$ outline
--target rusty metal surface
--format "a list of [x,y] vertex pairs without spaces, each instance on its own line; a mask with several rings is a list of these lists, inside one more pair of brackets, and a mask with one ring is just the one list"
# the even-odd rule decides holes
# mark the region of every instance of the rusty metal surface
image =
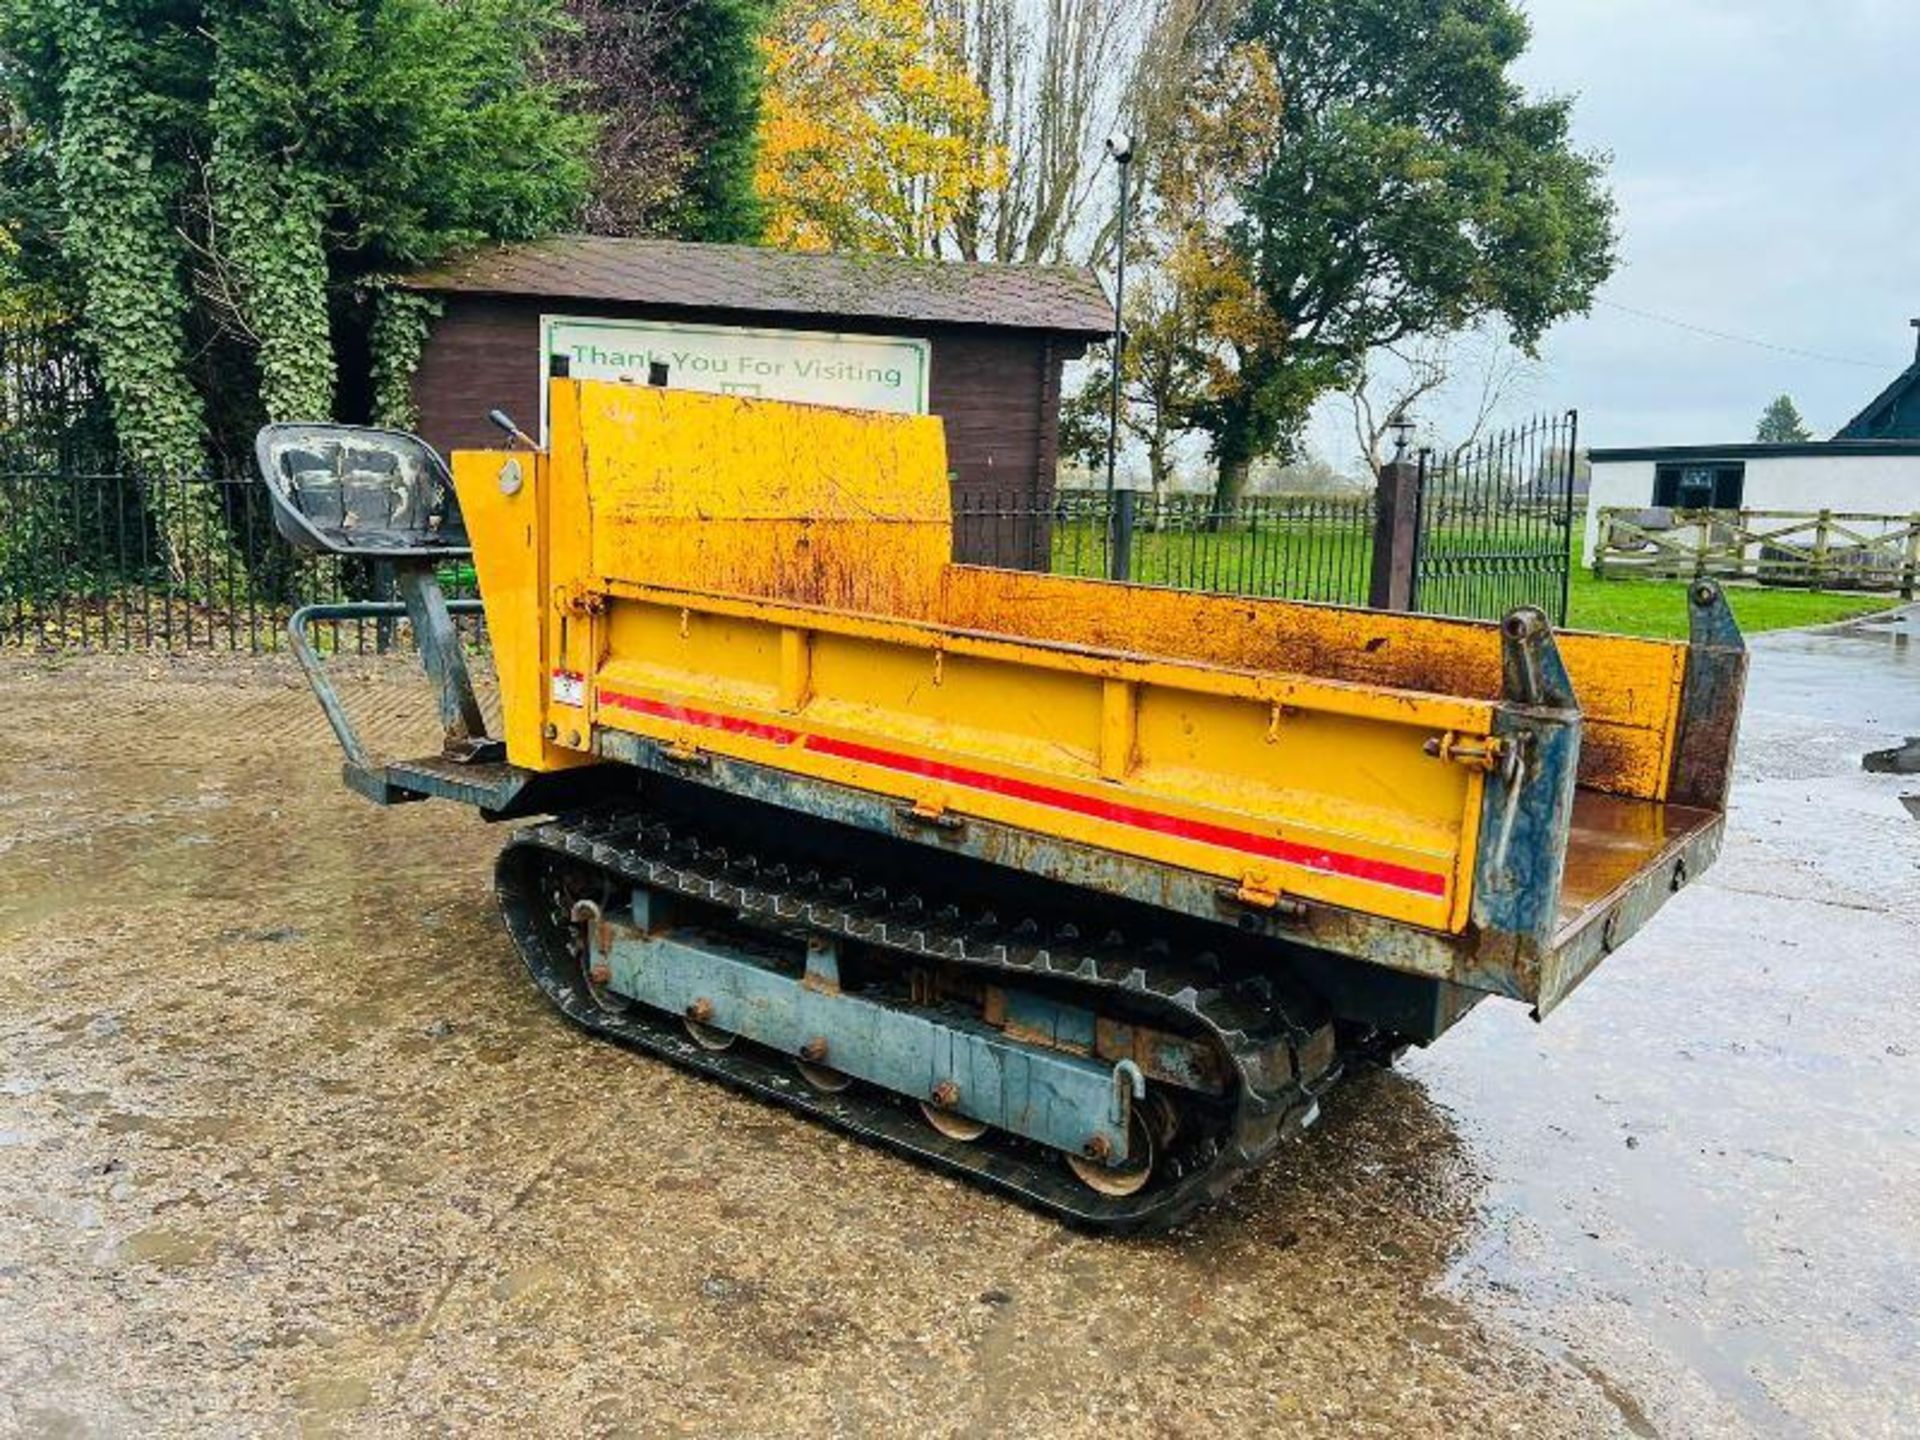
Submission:
[[1690,642],[1682,697],[1679,736],[1674,748],[1673,771],[1668,794],[1678,804],[1716,809],[1723,806],[1730,786],[1748,665],[1744,642],[1719,584],[1702,580],[1689,589]]
[[1566,839],[1576,802],[1582,723],[1569,676],[1545,613],[1525,606],[1506,617],[1500,625],[1503,691],[1510,704],[1501,711],[1493,740],[1485,747],[1490,772],[1482,801],[1474,883],[1474,921],[1481,933],[1504,945],[1511,936],[1520,974],[1511,981],[1525,993],[1533,984],[1530,957],[1551,943],[1566,851]]
[[1693,837],[1723,820],[1716,812],[1674,805],[1656,805],[1588,792],[1580,795],[1575,802],[1568,840],[1566,868],[1561,893],[1559,930],[1563,936],[1574,924],[1639,875],[1658,868]]
[[859,613],[931,618],[938,603],[940,576],[950,553],[950,502],[944,439],[937,419],[783,404],[636,386],[557,381],[554,445],[578,480],[590,515],[590,558],[548,535],[551,563],[597,592],[599,580],[621,580],[704,594],[759,597]]
[[[1273,671],[1464,698],[1495,699],[1503,694],[1502,652],[1498,624],[1390,614],[1292,602],[1183,592],[955,565],[945,578],[943,614],[952,626],[1252,670]],[[1686,651],[1679,643],[1561,631],[1555,638],[1583,714],[1581,784],[1654,799],[1662,796],[1669,777]]]
[[1562,910],[1563,923],[1540,966],[1534,997],[1536,1015],[1550,1014],[1606,958],[1640,931],[1661,908],[1707,871],[1719,857],[1725,828],[1724,817],[1714,812],[1606,801],[1608,797],[1592,796],[1595,806],[1578,816],[1569,851],[1568,876]]

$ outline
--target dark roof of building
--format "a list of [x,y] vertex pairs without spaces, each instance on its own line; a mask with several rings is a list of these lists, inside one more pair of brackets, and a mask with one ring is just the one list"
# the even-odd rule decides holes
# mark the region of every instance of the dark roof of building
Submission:
[[403,279],[403,287],[426,292],[542,297],[558,300],[606,302],[1038,330],[1089,338],[1111,333],[1112,307],[1098,279],[1088,268],[1065,265],[1009,265],[934,261],[658,240],[565,236],[523,244],[489,247]]
[[1920,384],[1920,359],[1907,369],[1834,436],[1835,441],[1850,441],[1877,438],[1920,438],[1920,436],[1889,434],[1889,426],[1898,422],[1904,403]]
[[1745,461],[1753,459],[1812,457],[1834,459],[1869,457],[1920,457],[1920,440],[1863,441],[1838,439],[1824,442],[1814,441],[1784,443],[1737,443],[1719,446],[1694,445],[1657,447],[1634,447],[1591,450],[1589,459],[1594,463]]

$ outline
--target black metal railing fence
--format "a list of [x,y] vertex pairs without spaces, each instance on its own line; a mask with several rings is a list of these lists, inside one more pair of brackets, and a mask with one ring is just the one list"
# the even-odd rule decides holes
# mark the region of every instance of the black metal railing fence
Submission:
[[[0,644],[45,650],[236,650],[260,653],[283,649],[286,618],[304,603],[393,598],[392,574],[373,562],[298,552],[276,533],[267,490],[254,474],[147,477],[115,471],[0,469]],[[328,625],[316,637],[324,648],[369,653],[386,649],[394,639],[394,622],[368,620]],[[470,564],[443,566],[440,579],[452,599],[478,594]]]
[[[1389,467],[1379,489],[1218,499],[1209,493],[996,492],[960,485],[954,497],[953,556],[963,562],[1214,592],[1352,605],[1379,605],[1491,620],[1520,604],[1538,604],[1558,624],[1567,619],[1578,417],[1570,413],[1537,421],[1462,451]],[[303,603],[393,598],[392,575],[372,562],[297,552],[275,532],[268,490],[253,473],[150,477],[115,467],[94,381],[54,337],[0,336],[0,644],[44,649],[279,650],[287,617]],[[383,651],[394,638],[394,621],[365,621],[324,628],[320,643],[351,651]],[[473,568],[463,561],[443,567],[442,582],[452,599],[477,594]]]
[[1570,410],[1562,415],[1544,416],[1466,448],[1446,453],[1423,452],[1419,458],[1417,537],[1412,591],[1414,608],[1424,613],[1493,620],[1522,605],[1538,606],[1558,625],[1566,624],[1570,594],[1575,491],[1578,462],[1578,413]]
[[111,468],[116,446],[103,387],[71,323],[62,321],[0,326],[0,467],[74,471]]
[[[1137,584],[1358,605],[1367,603],[1376,519],[1371,493],[1248,496],[1226,503],[1209,494],[1140,492],[1132,496],[1125,577]],[[1101,491],[1064,490],[1038,499],[1029,492],[959,491],[954,498],[954,555],[962,563],[1089,577],[1114,576],[1122,496]]]

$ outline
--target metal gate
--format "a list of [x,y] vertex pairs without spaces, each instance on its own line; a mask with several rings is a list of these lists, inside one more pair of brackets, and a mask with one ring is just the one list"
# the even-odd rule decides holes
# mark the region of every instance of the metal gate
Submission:
[[1524,604],[1539,607],[1558,625],[1566,624],[1572,568],[1573,510],[1578,459],[1578,412],[1570,410],[1561,415],[1545,416],[1450,454],[1421,451],[1412,607],[1419,612],[1460,617],[1494,618]]

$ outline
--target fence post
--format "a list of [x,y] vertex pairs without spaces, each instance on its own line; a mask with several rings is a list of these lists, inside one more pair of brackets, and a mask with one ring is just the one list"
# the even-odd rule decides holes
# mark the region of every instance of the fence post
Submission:
[[1368,606],[1373,609],[1404,612],[1413,609],[1419,542],[1421,466],[1399,458],[1381,467],[1378,479]]
[[1900,593],[1902,600],[1911,601],[1915,598],[1916,572],[1920,570],[1920,512],[1910,516],[1901,581]]
[[1131,579],[1131,557],[1135,516],[1135,491],[1122,488],[1111,492],[1114,504],[1110,579],[1123,582]]
[[1831,509],[1823,508],[1818,515],[1814,562],[1813,589],[1823,589],[1828,572],[1831,541]]

